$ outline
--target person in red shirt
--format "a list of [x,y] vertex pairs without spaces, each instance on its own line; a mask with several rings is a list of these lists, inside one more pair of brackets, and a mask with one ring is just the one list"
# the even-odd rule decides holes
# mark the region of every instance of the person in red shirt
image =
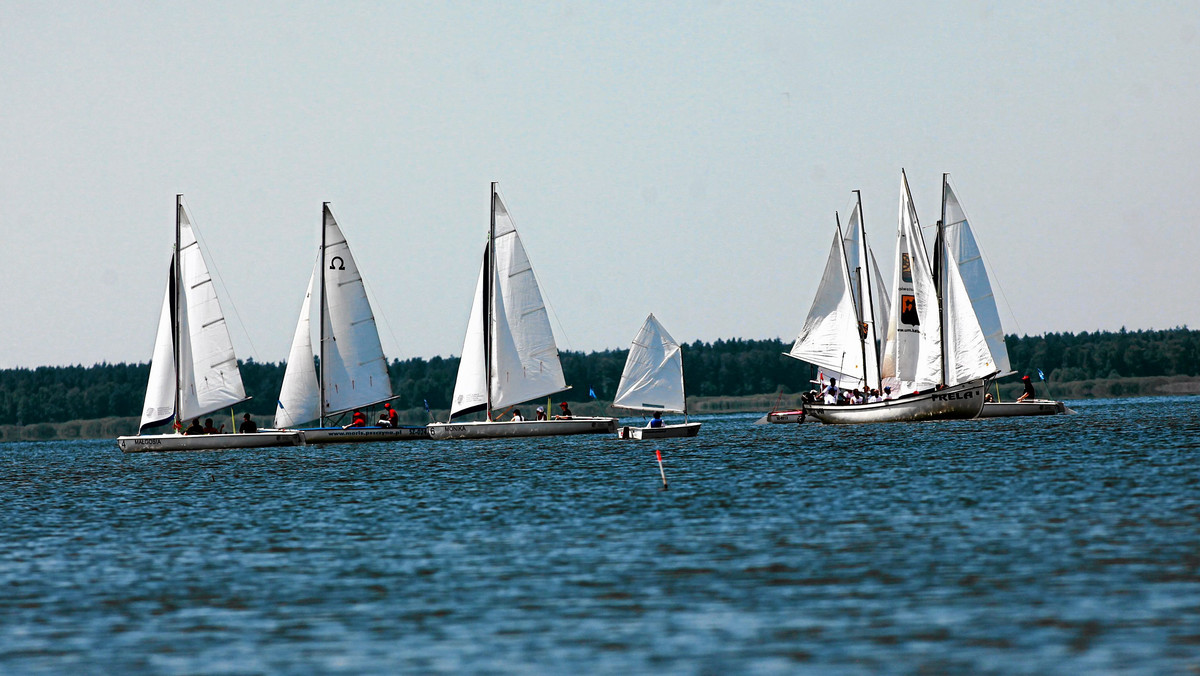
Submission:
[[366,427],[366,416],[359,410],[355,410],[353,414],[351,423],[343,427],[344,430],[352,427]]
[[398,428],[398,414],[395,409],[391,408],[389,403],[385,403],[384,407],[386,414],[389,428]]

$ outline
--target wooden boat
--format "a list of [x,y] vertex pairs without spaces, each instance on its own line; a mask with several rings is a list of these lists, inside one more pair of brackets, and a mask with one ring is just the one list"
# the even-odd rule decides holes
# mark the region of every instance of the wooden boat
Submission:
[[[644,427],[622,426],[618,432],[619,439],[654,439],[694,437],[698,434],[701,424],[688,422],[682,363],[681,347],[651,313],[632,342],[613,403],[615,408],[655,413],[651,424]],[[684,413],[686,422],[680,424],[664,424],[661,418],[663,412]],[[653,420],[658,420],[658,425],[654,426]]]
[[[296,432],[195,435],[179,434],[185,422],[248,401],[242,379],[218,297],[181,195],[176,196],[175,242],[167,288],[162,306],[138,436],[120,436],[116,443],[123,452],[198,451],[302,445],[304,439]],[[146,434],[147,430],[173,422],[176,433]]]
[[857,424],[935,420],[968,419],[976,417],[984,404],[986,381],[981,379],[929,392],[913,394],[892,400],[856,405],[837,405],[815,404],[804,406],[809,416],[824,423],[841,424]]
[[[428,424],[430,436],[435,439],[466,439],[566,435],[616,432],[617,419],[609,417],[585,417],[517,422],[496,420],[494,411],[568,390],[542,296],[529,259],[510,215],[496,189],[496,183],[491,183],[489,235],[476,288],[458,371],[449,421]],[[485,413],[486,421],[458,421],[454,419],[474,413]]]
[[[322,234],[318,254],[298,320],[276,409],[274,427],[281,429],[300,429],[309,444],[393,441],[428,438],[424,426],[351,428],[355,431],[325,425],[329,417],[382,404],[394,398],[373,312],[368,299],[362,277],[346,238],[327,202],[322,205]],[[318,350],[314,354],[310,316],[315,299],[318,309]],[[319,420],[319,428],[298,428],[302,423]]]
[[[870,280],[873,258],[867,245],[859,195],[849,225],[857,234],[858,253],[853,270],[839,222],[815,300],[789,356],[807,361],[838,380],[842,388],[891,389],[896,399],[862,404],[806,403],[803,410],[822,422],[836,424],[913,421],[975,417],[982,406],[985,384],[997,372],[952,257],[936,255],[937,275],[929,260],[906,177],[902,170],[898,239],[887,338],[881,360],[877,342],[879,318],[874,306],[877,295],[870,284],[854,284],[855,279]],[[935,251],[944,243],[940,231]]]

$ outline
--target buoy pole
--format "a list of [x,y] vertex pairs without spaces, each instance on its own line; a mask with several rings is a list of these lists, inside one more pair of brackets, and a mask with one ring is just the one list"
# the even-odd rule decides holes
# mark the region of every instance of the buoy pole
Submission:
[[667,490],[668,484],[666,479],[662,461],[661,452],[658,448],[655,450],[658,463],[660,470],[660,474],[662,478],[663,486],[663,490]]

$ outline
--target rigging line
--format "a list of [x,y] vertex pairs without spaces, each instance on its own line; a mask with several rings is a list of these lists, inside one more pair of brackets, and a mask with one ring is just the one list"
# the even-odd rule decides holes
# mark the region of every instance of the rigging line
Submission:
[[192,232],[195,237],[210,271],[210,278],[214,278],[222,291],[237,320],[238,326],[249,345],[252,358],[257,362],[259,356],[256,348],[246,328],[246,324],[242,319],[236,305],[221,275],[215,259],[196,225],[196,220],[203,220],[196,217],[185,195],[182,199],[186,210],[192,219]]

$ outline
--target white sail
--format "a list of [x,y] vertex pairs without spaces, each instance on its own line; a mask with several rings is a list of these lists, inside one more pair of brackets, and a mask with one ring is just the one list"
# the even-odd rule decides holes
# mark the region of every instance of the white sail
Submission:
[[867,243],[860,202],[856,201],[844,232],[843,241],[853,298],[861,327],[861,338],[865,355],[864,372],[867,384],[872,387],[878,387],[880,383],[880,362],[881,342],[886,330],[889,307],[885,288],[873,253]]
[[324,344],[321,353],[322,388],[326,402],[325,409],[327,414],[345,411],[384,401],[392,397],[390,380],[375,321],[361,276],[344,235],[326,203],[324,207],[324,296],[322,300],[325,308]]
[[180,418],[185,420],[199,417],[223,408],[230,407],[247,399],[227,327],[214,286],[185,209],[179,205],[180,231],[180,275],[184,301],[179,309],[180,337]]
[[530,262],[511,218],[498,193],[494,193],[493,205],[495,222],[493,250],[496,289],[492,320],[493,350],[491,357],[491,374],[492,408],[499,408],[546,396],[567,389],[547,312]]
[[612,406],[640,410],[659,410],[682,413],[686,408],[680,346],[666,331],[651,313],[633,340]]
[[949,182],[949,177],[945,174],[943,190],[944,239],[948,251],[956,263],[980,326],[984,334],[996,368],[1004,374],[1011,373],[1010,360],[1004,340],[1004,330],[1000,320],[991,284],[983,259],[964,211]]
[[274,426],[279,429],[297,426],[302,423],[315,420],[320,416],[319,403],[319,385],[316,372],[311,334],[311,307],[317,275],[318,260],[311,276],[298,321],[287,363],[274,419]]
[[857,314],[851,294],[850,280],[843,248],[843,240],[840,228],[836,232],[818,290],[801,330],[788,355],[825,369],[843,374],[843,378],[854,382],[838,382],[844,386],[851,387],[861,386],[864,378],[863,357]]
[[167,287],[161,311],[145,397],[144,407],[140,423],[140,430],[161,425],[170,421],[175,412],[176,381],[172,315],[171,307],[175,273],[173,258]]
[[936,291],[926,250],[906,177],[902,171],[896,263],[891,294],[892,307],[882,368],[883,383],[892,387],[894,393],[905,393],[935,386],[941,379],[940,318]]
[[478,278],[469,318],[457,375],[450,413],[451,418],[486,409],[488,400],[487,391],[487,373],[485,353],[487,338],[485,331],[485,278],[490,268],[485,251],[484,261]]
[[944,281],[942,285],[942,298],[944,319],[946,324],[944,349],[946,362],[945,385],[954,385],[993,375],[997,371],[986,339],[976,318],[975,311],[956,263],[952,257],[944,256]]

